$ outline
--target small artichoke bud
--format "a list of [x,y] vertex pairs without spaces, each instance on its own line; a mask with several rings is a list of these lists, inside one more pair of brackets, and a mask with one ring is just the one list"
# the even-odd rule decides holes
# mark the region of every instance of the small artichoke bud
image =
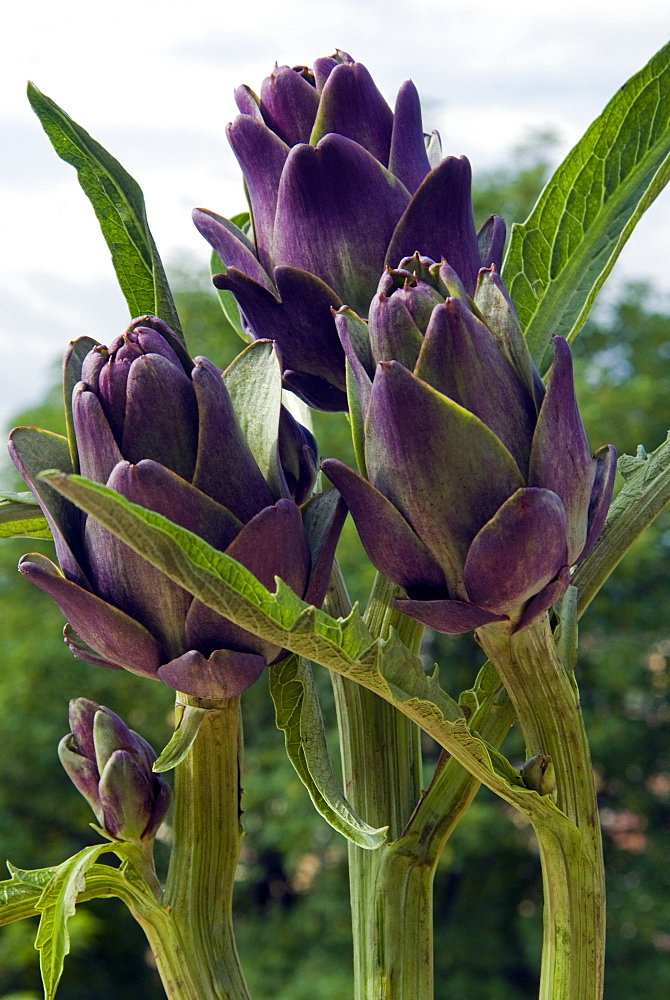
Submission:
[[545,754],[536,754],[525,762],[521,770],[521,777],[528,788],[537,792],[541,795],[554,795],[556,790],[555,770],[551,758]]
[[58,751],[60,760],[73,783],[89,803],[101,828],[111,839],[137,843],[152,839],[165,816],[169,803],[170,789],[164,779],[151,771],[156,755],[151,747],[142,737],[135,733],[111,710],[85,698],[77,698],[70,703],[69,713],[71,732],[61,740]]

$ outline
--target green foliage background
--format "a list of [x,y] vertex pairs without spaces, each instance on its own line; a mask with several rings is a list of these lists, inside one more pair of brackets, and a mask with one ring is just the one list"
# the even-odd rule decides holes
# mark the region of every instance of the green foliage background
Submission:
[[[666,512],[637,544],[588,611],[582,624],[578,675],[598,780],[608,873],[609,929],[606,997],[610,1000],[670,995],[670,868],[667,861],[670,830],[670,617],[668,607],[670,520]],[[252,994],[257,1000],[348,1000],[353,990],[345,844],[313,810],[305,790],[286,760],[264,677],[245,694],[244,840],[235,902],[238,943]],[[16,573],[16,562],[27,547],[49,552],[50,544],[15,541],[0,548],[0,704],[0,855],[25,868],[54,864],[95,840],[87,807],[60,769],[55,746],[67,728],[67,700],[83,694],[113,708],[160,749],[170,736],[172,719],[172,692],[126,673],[105,672],[73,659],[60,640],[62,616],[50,600]],[[436,880],[436,1000],[530,1000],[536,993],[541,937],[541,889],[538,859],[531,831],[509,807],[482,791],[445,849]],[[651,451],[663,440],[670,425],[670,316],[649,288],[632,286],[615,290],[614,302],[583,330],[574,346],[581,410],[593,447],[610,441],[631,454],[641,442]],[[59,992],[63,1000],[159,999],[163,993],[142,935],[118,900],[100,900],[80,906],[72,926],[73,948]],[[474,203],[478,222],[495,210],[510,220],[525,218],[546,176],[551,136],[535,135],[507,165],[480,180]],[[184,265],[170,276],[190,350],[225,366],[240,349],[204,276]],[[37,1000],[41,995],[32,921],[6,927],[0,937],[0,1000]],[[443,684],[454,694],[471,684],[482,657],[470,637],[427,636],[425,662],[440,661]],[[353,596],[363,601],[373,576],[348,520],[338,554]],[[315,414],[320,453],[351,459],[348,429],[343,415]],[[62,429],[60,386],[56,386],[41,405],[15,421]],[[326,671],[318,670],[317,677],[337,761],[333,705]],[[424,744],[427,778],[438,754],[428,738]],[[505,748],[520,759],[521,747],[514,730]],[[158,866],[166,864],[168,847],[158,844]]]

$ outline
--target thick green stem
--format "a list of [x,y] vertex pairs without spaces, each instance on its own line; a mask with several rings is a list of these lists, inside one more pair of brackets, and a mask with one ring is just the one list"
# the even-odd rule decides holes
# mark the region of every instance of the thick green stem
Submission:
[[151,919],[146,919],[134,912],[134,914],[144,931],[156,962],[158,971],[168,1000],[200,1000],[204,997],[208,997],[206,981],[207,977],[206,970],[199,968],[170,913],[162,909],[151,914]]
[[[420,803],[406,829],[403,839],[406,851],[410,846],[412,851],[422,863],[435,867],[448,839],[468,809],[480,787],[480,782],[453,757],[444,750],[429,789],[423,795]],[[495,748],[500,746],[514,721],[514,710],[506,690],[491,665],[487,663],[481,669],[474,691],[478,703],[468,718],[470,728]]]
[[511,635],[492,625],[479,630],[479,640],[499,672],[512,701],[525,738],[528,758],[541,754],[551,758],[555,774],[557,805],[576,826],[575,838],[556,838],[554,830],[539,822],[534,825],[540,845],[545,893],[543,961],[540,994],[541,1000],[601,1000],[603,981],[605,909],[602,845],[589,748],[574,683],[557,654],[546,615],[531,627]]
[[[180,702],[209,709],[204,718],[196,739],[186,758],[175,770],[174,840],[164,900],[183,943],[186,969],[202,980],[197,1000],[248,1000],[248,992],[240,966],[232,929],[232,894],[240,844],[240,719],[238,698],[217,702],[207,702],[179,694]],[[167,994],[171,1000],[182,999],[182,993]]]
[[[370,852],[350,844],[349,853],[351,902],[354,944],[355,1000],[432,1000],[432,869],[412,858],[394,859],[392,845],[401,836],[421,795],[421,768],[419,728],[372,692],[338,675],[333,676],[346,795],[354,807],[372,826],[388,826],[389,846]],[[392,599],[399,591],[381,576],[377,577],[364,620],[375,636],[387,636],[392,626],[397,629],[406,645],[417,651],[423,627],[393,610]],[[329,608],[335,613],[346,613],[346,600],[341,579],[335,579],[329,595]]]

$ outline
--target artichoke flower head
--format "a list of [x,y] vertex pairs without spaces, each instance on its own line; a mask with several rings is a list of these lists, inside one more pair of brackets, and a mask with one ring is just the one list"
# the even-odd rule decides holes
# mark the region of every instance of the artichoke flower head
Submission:
[[346,410],[344,356],[330,312],[345,303],[365,315],[384,265],[395,266],[418,248],[431,257],[449,259],[472,295],[480,267],[500,262],[505,235],[504,221],[495,215],[476,233],[470,198],[471,171],[467,158],[440,158],[438,137],[424,136],[418,92],[411,80],[402,84],[392,112],[365,67],[340,50],[334,56],[315,60],[314,68],[280,66],[263,82],[259,96],[244,85],[235,94],[240,114],[227,129],[228,139],[243,171],[250,210],[251,230],[248,234],[211,211],[196,209],[193,221],[225,264],[226,272],[213,278],[216,286],[233,294],[250,337],[270,338],[278,343],[284,366],[284,384],[312,406],[327,410]]
[[170,799],[170,788],[162,776],[151,771],[156,755],[152,747],[137,733],[129,729],[118,715],[109,709],[85,698],[77,698],[70,702],[69,713],[71,732],[61,740],[58,750],[60,760],[72,782],[89,803],[103,832],[115,840],[138,843],[152,840],[166,815]]
[[[78,468],[88,479],[107,485],[134,503],[161,514],[243,564],[271,591],[278,576],[308,602],[321,605],[344,512],[334,493],[309,499],[316,474],[316,447],[311,435],[282,407],[274,430],[275,474],[271,485],[264,477],[239,424],[223,375],[208,359],[183,360],[174,349],[178,337],[157,317],[141,317],[108,348],[89,340],[73,343],[64,360],[66,398],[71,408],[71,441],[35,428],[16,428],[10,436],[10,456],[41,504],[52,529],[60,568],[42,554],[26,554],[19,563],[20,572],[55,599],[67,621],[65,639],[74,656],[112,669],[124,669],[160,681],[183,693],[209,699],[233,698],[251,685],[267,665],[284,654],[279,647],[255,636],[208,608],[120,541],[115,535],[56,494],[37,474],[47,468]],[[325,503],[323,517],[308,517],[308,508]],[[274,350],[268,342],[247,349]],[[317,532],[308,530],[307,523],[320,525]]]
[[440,632],[461,633],[496,621],[515,629],[524,628],[544,612],[567,590],[571,568],[590,552],[602,529],[613,489],[617,453],[608,445],[591,455],[575,397],[570,350],[564,338],[553,337],[554,360],[545,388],[531,359],[511,303],[495,268],[480,270],[473,298],[453,267],[416,254],[383,275],[366,323],[350,309],[341,308],[335,318],[354,376],[364,420],[364,476],[331,458],[322,464],[325,472],[344,497],[372,563],[407,593],[395,601],[401,611]]

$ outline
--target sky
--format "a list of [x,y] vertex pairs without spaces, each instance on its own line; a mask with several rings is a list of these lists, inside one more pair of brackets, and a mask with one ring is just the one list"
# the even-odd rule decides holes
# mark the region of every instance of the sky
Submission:
[[[34,0],[29,4],[12,3],[0,19],[0,218],[0,419],[5,425],[18,410],[37,401],[53,379],[53,367],[70,340],[85,334],[106,343],[125,329],[129,317],[94,215],[71,167],[57,158],[26,101],[25,82],[30,78],[123,163],[144,190],[150,226],[167,267],[187,257],[206,268],[210,251],[189,221],[196,204],[229,216],[245,209],[239,170],[225,139],[225,126],[236,114],[233,89],[242,82],[256,90],[275,64],[308,64],[340,47],[367,65],[391,105],[400,84],[411,76],[423,98],[425,128],[440,130],[444,153],[469,155],[475,174],[505,163],[513,147],[533,129],[549,127],[558,133],[557,164],[623,83],[649,60],[667,39],[670,20],[660,0],[562,0],[560,6],[519,0],[487,5],[466,0],[338,0],[258,0],[252,5],[219,0],[118,0],[112,5],[67,0]],[[670,196],[664,192],[641,221],[610,278],[606,294],[613,295],[626,279],[652,279],[665,302],[670,291],[670,275],[657,265],[670,225]]]

